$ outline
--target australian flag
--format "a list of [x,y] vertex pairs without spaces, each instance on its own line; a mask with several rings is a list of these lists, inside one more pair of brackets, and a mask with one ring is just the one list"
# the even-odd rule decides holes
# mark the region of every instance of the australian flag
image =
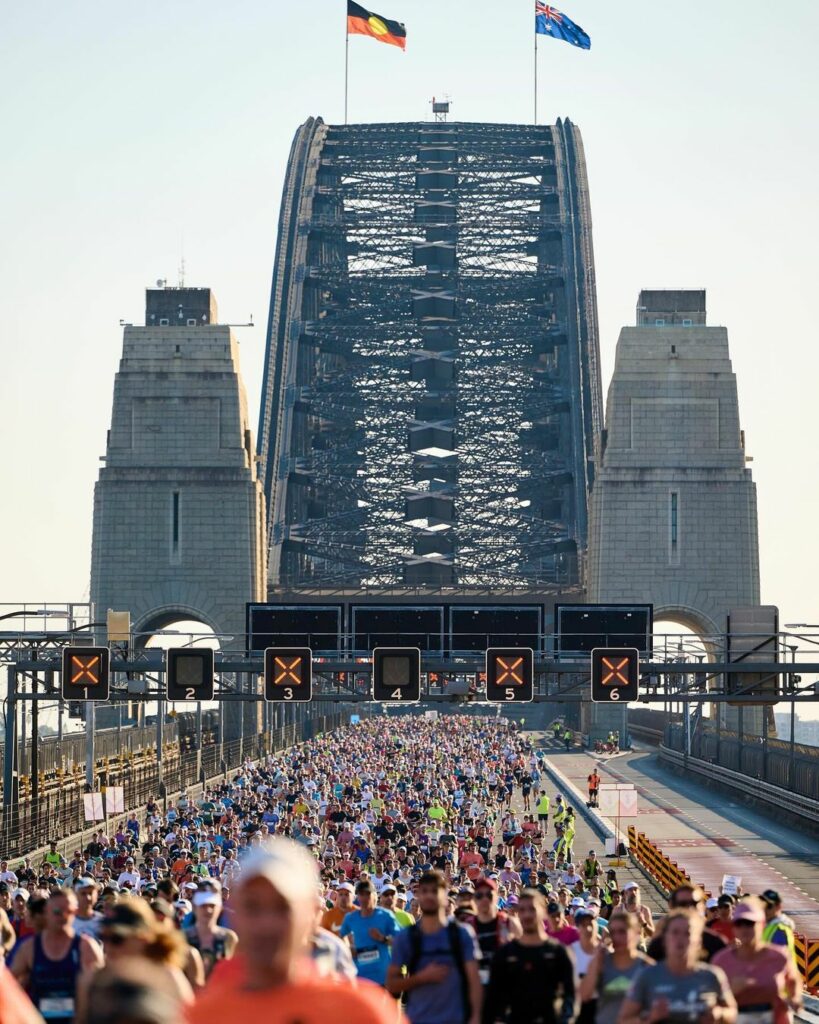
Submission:
[[565,40],[573,45],[587,50],[591,48],[591,40],[586,32],[557,9],[544,3],[540,0],[536,0],[535,4],[536,16],[536,33],[553,36],[553,38]]

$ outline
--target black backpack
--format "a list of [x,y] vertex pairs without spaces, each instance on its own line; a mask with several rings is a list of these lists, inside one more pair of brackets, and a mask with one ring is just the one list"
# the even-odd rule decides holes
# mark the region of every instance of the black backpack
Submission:
[[[468,1021],[471,1014],[471,1006],[469,996],[469,988],[459,930],[460,926],[457,921],[451,919],[446,926],[447,936],[452,956],[459,976],[462,999],[464,1010],[464,1021]],[[412,976],[417,971],[422,955],[422,932],[419,924],[415,923],[409,927],[409,935],[411,951],[407,969],[408,976]]]

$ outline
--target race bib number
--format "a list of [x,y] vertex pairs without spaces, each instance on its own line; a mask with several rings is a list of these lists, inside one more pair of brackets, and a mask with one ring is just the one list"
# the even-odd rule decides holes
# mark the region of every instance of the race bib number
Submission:
[[377,963],[379,959],[379,951],[374,949],[375,950],[368,950],[361,953],[356,957],[357,962],[363,965]]
[[72,1019],[74,1015],[75,1002],[73,997],[44,997],[39,1002],[39,1009],[41,1016],[45,1019],[61,1019],[65,1018]]
[[738,1020],[739,1024],[773,1024],[773,1010],[749,1011],[744,1011],[740,1008],[738,1012]]

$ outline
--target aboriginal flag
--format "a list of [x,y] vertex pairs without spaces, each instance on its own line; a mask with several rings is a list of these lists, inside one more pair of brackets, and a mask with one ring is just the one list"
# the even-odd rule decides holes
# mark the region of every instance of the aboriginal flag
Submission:
[[401,23],[390,20],[368,11],[358,3],[348,0],[347,9],[347,34],[361,34],[370,36],[381,42],[390,44],[405,49],[406,39],[406,33],[405,26]]

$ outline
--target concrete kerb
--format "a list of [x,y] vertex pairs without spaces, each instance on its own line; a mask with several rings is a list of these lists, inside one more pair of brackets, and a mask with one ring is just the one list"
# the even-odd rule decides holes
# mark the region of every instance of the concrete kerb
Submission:
[[[544,769],[553,783],[561,789],[564,794],[571,796],[574,805],[586,821],[599,836],[604,839],[615,838],[615,829],[609,818],[603,816],[598,810],[588,807],[586,796],[545,757],[543,763]],[[665,901],[666,894],[657,881],[629,851],[629,858],[632,864],[654,888]]]

